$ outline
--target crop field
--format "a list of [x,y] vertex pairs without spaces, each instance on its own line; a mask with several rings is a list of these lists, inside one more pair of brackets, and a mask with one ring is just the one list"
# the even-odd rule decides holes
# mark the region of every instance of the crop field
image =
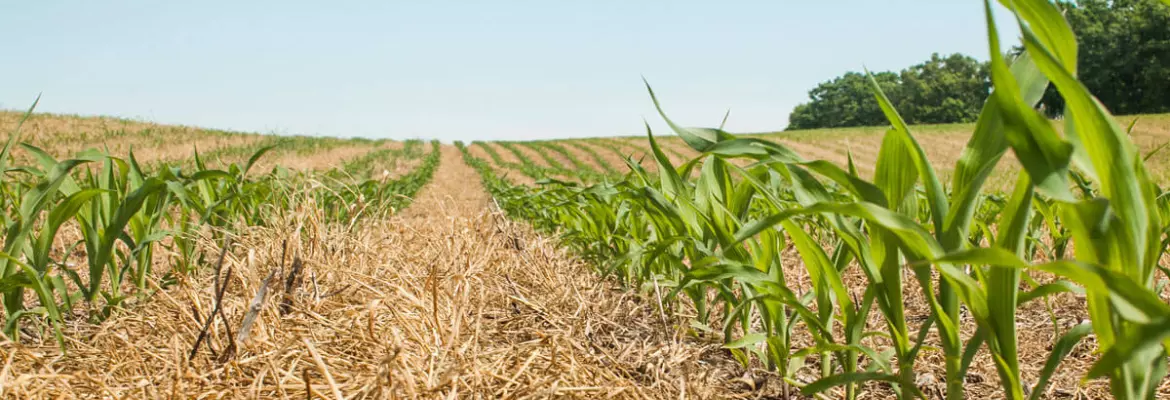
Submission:
[[[988,11],[992,91],[974,124],[907,125],[871,75],[868,82],[889,126],[740,134],[676,125],[667,97],[646,91],[671,131],[636,136],[534,141],[456,141],[347,139],[234,132],[115,119],[13,111],[0,112],[0,130],[9,135],[0,151],[0,302],[0,398],[281,398],[338,399],[431,398],[1050,399],[1150,399],[1170,397],[1170,256],[1170,115],[1113,116],[1077,81],[1072,33],[1046,1],[1013,10],[1024,23],[1025,50],[1013,58],[1001,55],[993,19]],[[1035,107],[1051,83],[1067,103],[1062,119],[1050,120]]]
[[[628,171],[623,160],[631,156],[649,171],[656,171],[647,140],[641,136],[571,139],[524,142],[473,142],[469,149],[475,157],[488,161],[493,170],[520,183],[531,184],[541,177],[580,182],[595,182],[607,177],[618,178]],[[757,138],[785,145],[808,159],[824,160],[845,168],[851,155],[860,176],[867,178],[873,177],[885,126],[832,129],[804,130],[742,134],[747,138]],[[1142,154],[1153,178],[1160,184],[1170,184],[1170,153],[1163,148],[1170,142],[1170,113],[1117,117],[1117,124],[1127,127],[1132,123],[1134,128],[1128,133],[1138,152]],[[941,180],[949,177],[974,129],[974,124],[912,125],[913,131]],[[700,155],[672,133],[657,139],[665,155],[676,166]],[[987,184],[999,190],[1010,190],[1020,169],[1011,163],[1002,163]],[[552,148],[565,149],[573,159],[560,158]],[[513,147],[525,149],[518,155],[508,150]]]

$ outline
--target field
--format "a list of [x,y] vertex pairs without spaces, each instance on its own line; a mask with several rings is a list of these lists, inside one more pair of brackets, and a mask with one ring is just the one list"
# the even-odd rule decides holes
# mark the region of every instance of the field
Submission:
[[[1170,176],[1170,115],[1114,117],[1076,80],[1076,39],[1050,2],[1008,2],[1021,21],[1025,51],[1009,59],[1003,55],[988,2],[991,92],[973,125],[907,126],[872,75],[867,80],[889,127],[742,134],[676,125],[647,83],[649,96],[673,134],[518,142],[426,142],[263,135],[94,117],[0,112],[0,128],[9,134],[0,153],[2,339],[0,343],[0,396],[9,398],[536,398],[1097,399],[1170,398],[1170,192],[1164,189]],[[1035,107],[1051,83],[1065,102],[1062,120],[1049,120]]]
[[[599,277],[552,238],[504,217],[455,146],[408,142],[273,136],[151,124],[110,118],[33,114],[20,128],[17,138],[60,160],[100,149],[126,163],[131,149],[147,180],[172,166],[233,173],[232,179],[212,185],[180,181],[192,198],[191,205],[171,197],[153,230],[170,236],[147,250],[131,241],[111,243],[113,258],[100,273],[89,260],[87,225],[112,222],[89,217],[104,210],[96,203],[80,205],[56,233],[34,228],[34,237],[51,237],[44,264],[31,263],[59,315],[48,311],[36,284],[23,289],[25,317],[9,319],[15,341],[2,342],[1,395],[14,398],[165,397],[409,398],[454,395],[485,396],[599,396],[675,398],[682,394],[722,397],[752,395],[751,386],[739,379],[744,370],[719,350],[718,342],[687,339],[657,321],[658,311],[641,297]],[[223,198],[224,191],[251,199],[221,209],[229,221],[212,220],[204,211],[226,200],[202,202],[197,197]],[[10,172],[5,200],[20,203],[29,189],[20,173]],[[31,148],[14,147],[9,165],[35,165],[38,161]],[[106,172],[99,161],[76,166],[75,179]],[[14,133],[24,113],[4,112],[1,129]],[[131,177],[110,189],[129,195],[140,189]],[[256,152],[274,145],[244,174],[234,175]],[[84,287],[92,274],[120,278],[99,278],[98,289]],[[61,209],[70,197],[63,195],[45,208]],[[21,216],[11,207],[5,223],[19,223]],[[385,192],[361,190],[372,181]],[[413,178],[426,186],[396,184]],[[131,222],[126,230],[137,235],[140,228]]]
[[[20,129],[20,138],[61,159],[90,147],[134,156],[143,165],[195,167],[195,148],[205,168],[231,168],[266,146],[277,145],[260,159],[247,176],[277,173],[317,178],[336,177],[390,181],[418,170],[429,153],[438,150],[434,175],[418,194],[395,193],[415,199],[356,222],[337,219],[334,211],[306,207],[312,200],[286,194],[296,213],[273,213],[265,222],[233,228],[231,235],[202,228],[188,246],[162,242],[151,258],[156,270],[140,287],[123,282],[126,300],[111,311],[108,299],[74,307],[62,317],[62,336],[69,353],[62,353],[49,326],[29,320],[21,328],[23,341],[5,343],[4,395],[20,397],[82,396],[97,393],[126,396],[303,396],[305,391],[324,397],[427,397],[434,394],[518,395],[676,397],[754,397],[785,390],[786,382],[757,361],[742,364],[721,345],[720,333],[691,328],[694,303],[684,302],[673,312],[654,305],[666,289],[625,292],[612,280],[596,278],[587,260],[555,238],[508,219],[495,205],[510,197],[475,185],[480,176],[468,163],[499,176],[515,188],[547,186],[546,179],[583,183],[621,180],[628,172],[627,157],[649,171],[659,170],[645,137],[621,137],[523,142],[477,142],[466,147],[466,159],[457,146],[406,142],[275,136],[158,125],[106,118],[35,114]],[[885,128],[854,128],[744,135],[784,144],[808,158],[824,159],[847,169],[849,153],[860,175],[872,175]],[[947,176],[969,138],[973,125],[912,126],[940,175]],[[1022,309],[1018,321],[1031,329],[1048,332],[1068,329],[1085,318],[1082,297],[1054,295],[1042,306]],[[1078,385],[1092,358],[1070,360],[1049,387],[1053,397],[1101,396],[1102,384]],[[1131,134],[1145,155],[1170,139],[1170,115],[1141,116]],[[995,392],[995,369],[982,351],[971,368],[965,389],[969,396]],[[676,136],[657,137],[663,156],[677,166],[699,155]],[[259,291],[271,293],[261,304],[291,302],[290,311],[271,304],[256,316],[248,339],[233,339]],[[790,248],[781,254],[793,285],[812,290],[799,253]],[[67,223],[54,240],[52,254],[64,257],[71,242],[85,239],[78,226]],[[1042,358],[1053,339],[1051,333],[1021,340],[1020,354]],[[912,295],[906,299],[907,320],[923,321],[931,315],[926,300]],[[1147,163],[1159,178],[1169,157],[1154,153]],[[941,364],[924,361],[917,367],[929,376],[946,376]],[[23,113],[2,113],[3,130],[14,131]],[[850,274],[843,277],[857,296],[865,276]],[[792,372],[794,382],[815,380],[814,369]],[[214,260],[229,235],[234,242],[221,265]],[[1005,181],[1020,170],[1002,164],[997,173]],[[19,149],[12,156],[15,163],[35,158]],[[305,268],[298,275],[287,270],[292,258]],[[192,350],[202,332],[208,334],[203,350]],[[85,252],[72,251],[78,258],[68,265],[85,265]],[[207,314],[221,315],[204,332]],[[922,390],[941,387],[937,377]],[[870,386],[875,397],[889,390]]]
[[[623,160],[629,155],[640,161],[643,167],[653,171],[656,167],[644,136],[517,142],[475,142],[469,148],[473,156],[488,161],[496,172],[518,183],[530,184],[544,177],[571,181],[596,181],[605,176],[620,176],[627,171]],[[826,160],[844,168],[850,154],[860,175],[866,178],[872,177],[886,126],[852,128],[788,131],[744,134],[739,136],[757,138],[783,144],[809,159]],[[1156,181],[1164,185],[1170,183],[1170,153],[1161,147],[1170,142],[1170,114],[1117,117],[1117,122],[1123,126],[1135,125],[1129,134],[1142,156],[1149,155],[1146,164]],[[914,125],[913,131],[942,180],[946,181],[974,129],[974,124]],[[679,165],[698,155],[675,135],[659,137],[659,143],[672,163]],[[1013,163],[1001,163],[988,184],[1009,191],[1020,168]]]

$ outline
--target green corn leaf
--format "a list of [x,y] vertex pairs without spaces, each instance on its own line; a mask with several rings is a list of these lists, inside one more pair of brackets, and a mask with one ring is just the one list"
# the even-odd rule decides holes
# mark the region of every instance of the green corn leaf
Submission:
[[730,349],[738,349],[756,345],[767,340],[767,335],[760,333],[752,333],[730,342],[724,345],[723,348]]
[[[951,206],[943,225],[944,232],[943,243],[947,248],[957,248],[967,236],[971,221],[975,211],[980,190],[1008,147],[1003,131],[1004,119],[998,97],[992,95],[986,102],[976,123],[974,132],[961,153],[953,171],[951,188],[953,188],[949,202]],[[1035,104],[1039,102],[1049,81],[1036,67],[1029,54],[1025,52],[1010,65],[1010,71],[1018,83],[1025,104]]]
[[150,178],[142,186],[131,193],[117,206],[104,228],[90,266],[89,299],[92,303],[95,299],[107,264],[113,255],[115,241],[119,238],[131,218],[138,212],[149,197],[166,189],[166,183],[155,178]]
[[25,122],[32,114],[40,99],[40,93],[33,103],[22,116],[11,133],[9,133],[9,137],[4,146],[0,150],[0,176],[9,170],[8,163],[10,160],[10,153],[13,145],[17,142],[21,128]]
[[1048,272],[1068,278],[1084,287],[1090,293],[1107,294],[1116,306],[1132,309],[1140,313],[1129,317],[1149,321],[1157,321],[1164,317],[1170,316],[1170,306],[1163,302],[1154,294],[1125,275],[1099,266],[1077,261],[1061,260],[1035,265],[1030,265],[1013,252],[994,247],[969,249],[949,254],[937,258],[932,262],[941,263],[983,265],[993,265],[1021,269],[1030,268]]
[[[1104,196],[1109,199],[1113,209],[1125,230],[1125,236],[1131,240],[1136,254],[1137,275],[1144,280],[1154,271],[1144,258],[1147,245],[1151,242],[1150,220],[1158,215],[1147,212],[1154,200],[1143,193],[1142,187],[1145,183],[1136,178],[1145,174],[1135,170],[1135,163],[1125,160],[1135,160],[1136,155],[1132,144],[1113,118],[1076,78],[1067,60],[1049,52],[1051,43],[1042,43],[1040,37],[1026,26],[1022,26],[1025,47],[1036,56],[1037,65],[1049,77],[1065,99],[1067,112],[1076,136],[1083,144],[1082,148],[1087,154]],[[1059,24],[1048,19],[1028,19],[1029,25],[1048,27]],[[1142,169],[1141,164],[1136,164],[1136,169]]]
[[[1120,368],[1124,364],[1128,363],[1134,359],[1136,354],[1140,352],[1156,352],[1158,358],[1164,358],[1164,352],[1162,348],[1165,341],[1170,338],[1170,318],[1164,317],[1160,320],[1149,324],[1138,325],[1136,329],[1132,329],[1113,346],[1112,346],[1100,357],[1087,374],[1087,378],[1091,379],[1103,377]],[[1159,362],[1165,364],[1164,359]]]
[[1053,347],[1039,375],[1038,381],[1031,390],[1031,395],[1027,398],[1030,400],[1038,400],[1043,398],[1047,385],[1060,363],[1075,347],[1086,336],[1093,331],[1090,323],[1083,323],[1074,327],[1063,335],[1059,339]]
[[42,274],[48,263],[48,257],[56,234],[62,225],[75,216],[82,207],[90,202],[94,197],[109,192],[103,189],[92,188],[79,191],[70,195],[52,208],[38,239],[35,250],[31,258]]
[[[42,94],[38,92],[38,94],[34,101],[30,106],[23,114],[21,118],[16,125],[10,137],[9,143],[11,144],[13,142],[17,139],[17,135],[25,122],[30,118],[38,104]],[[0,159],[6,158],[1,156],[0,156]]]
[[25,194],[20,205],[20,214],[26,219],[31,218],[43,210],[57,193],[62,184],[69,178],[69,173],[76,167],[90,161],[75,159],[60,161],[48,173],[45,179],[34,188]]
[[[246,175],[259,159],[264,155],[274,149],[278,145],[271,145],[262,147],[253,153],[249,158],[242,170],[242,175]],[[200,169],[204,169],[202,166]]]
[[[61,329],[63,320],[52,292],[35,269],[5,252],[0,252],[0,258],[17,265],[25,277],[23,281],[25,287],[31,288],[37,296],[45,313],[48,317],[53,328],[55,337],[60,347],[65,350],[64,336]],[[15,334],[16,322],[20,319],[20,315],[10,314],[4,331],[10,338]]]
[[[988,302],[989,319],[985,323],[989,324],[988,338],[995,343],[990,349],[1000,361],[1001,384],[1019,383],[1020,372],[1016,326],[1016,313],[1019,295],[1020,269],[991,265],[988,275],[986,290]],[[1031,182],[1026,174],[1021,174],[1018,179],[1014,193],[1004,208],[999,224],[995,245],[1004,250],[1023,255],[1026,230],[1030,222],[1033,191]],[[1022,386],[1005,387],[1005,393],[1013,398],[1022,398]]]
[[[917,176],[921,178],[925,186],[927,201],[932,213],[936,232],[942,233],[943,216],[947,215],[949,210],[946,194],[933,167],[928,160],[924,151],[911,134],[906,124],[890,102],[873,76],[867,71],[868,79],[879,105],[894,127],[887,135],[894,135],[906,151],[905,155],[914,168]],[[882,168],[882,163],[879,156],[878,168]],[[891,204],[901,204],[892,202]]]
[[856,167],[851,149],[847,149],[847,154],[846,152],[847,160],[847,170],[849,175],[854,177],[858,177],[859,175]]
[[739,157],[748,156],[757,159],[762,159],[769,156],[776,161],[787,163],[797,163],[807,161],[790,148],[780,143],[753,138],[735,138],[714,143],[706,149],[704,153],[726,157]]
[[1036,299],[1042,298],[1059,293],[1063,293],[1084,294],[1084,290],[1071,282],[1063,280],[1058,280],[1053,282],[1041,285],[1036,287],[1032,290],[1020,293],[1017,302],[1017,307]]
[[1021,19],[1028,22],[1030,27],[1036,31],[1038,37],[1048,46],[1064,68],[1071,71],[1077,71],[1077,42],[1070,27],[1059,9],[1053,4],[1046,0],[1000,0],[1001,4],[1010,9]]
[[735,139],[731,135],[719,129],[705,128],[685,128],[678,125],[668,118],[662,108],[653,90],[647,81],[643,79],[644,83],[659,114],[672,130],[677,134],[691,147],[695,150],[701,152],[705,152],[710,146],[721,141]]
[[919,176],[918,170],[913,165],[911,150],[906,146],[904,141],[893,130],[889,130],[883,138],[882,145],[877,158],[874,180],[874,184],[880,188],[886,195],[886,201],[894,211],[903,211],[910,215],[914,214],[912,210],[915,206],[916,196],[913,196]]
[[836,267],[831,262],[819,244],[796,224],[789,220],[782,222],[785,229],[804,261],[805,266],[813,282],[821,282],[832,290],[840,308],[853,310],[854,306],[848,291],[843,282]]
[[845,385],[876,381],[882,381],[900,385],[912,389],[912,396],[920,398],[927,398],[923,393],[912,384],[903,384],[902,380],[898,376],[884,373],[870,372],[854,372],[856,373],[838,374],[816,380],[801,389],[801,393],[807,396],[822,393],[834,387]]
[[665,195],[669,198],[681,197],[685,190],[685,186],[682,179],[674,167],[658,145],[647,122],[646,125],[647,136],[651,147],[652,153],[658,165],[661,185]]
[[14,274],[7,277],[0,279],[0,292],[8,293],[20,288],[31,288],[33,285],[33,281],[31,281],[27,275],[21,274]]
[[[1016,88],[1020,87],[1010,70],[1000,51],[998,33],[991,11],[990,0],[984,0],[991,56],[990,68],[993,86],[1000,89],[993,91],[992,96],[996,97],[1005,120],[1006,138],[1026,171],[1030,174],[1037,187],[1050,196],[1058,199],[1072,201],[1072,197],[1068,190],[1067,171],[1073,149],[1072,145],[1060,139],[1048,121],[1028,104],[1017,91],[1004,88]],[[1029,53],[1035,58],[1036,53],[1029,49]]]
[[974,358],[985,341],[987,336],[986,331],[983,327],[977,327],[975,332],[968,340],[965,346],[960,363],[960,376],[966,376],[970,365]]

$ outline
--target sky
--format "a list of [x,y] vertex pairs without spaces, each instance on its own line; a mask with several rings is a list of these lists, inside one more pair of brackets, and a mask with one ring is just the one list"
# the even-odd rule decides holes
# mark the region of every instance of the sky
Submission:
[[[641,78],[649,80],[672,119],[686,126],[717,126],[729,108],[728,131],[753,132],[784,129],[793,106],[806,101],[809,88],[851,70],[898,70],[928,59],[931,53],[964,53],[985,61],[989,57],[982,0],[676,1],[291,1],[60,1],[3,2],[0,6],[0,29],[5,57],[0,64],[0,109],[24,109],[41,93],[40,112],[104,115],[249,132],[375,138],[435,138],[443,140],[518,140],[644,134],[644,120],[659,134],[670,132],[655,111]],[[1006,49],[1019,36],[1009,13],[996,11]]]

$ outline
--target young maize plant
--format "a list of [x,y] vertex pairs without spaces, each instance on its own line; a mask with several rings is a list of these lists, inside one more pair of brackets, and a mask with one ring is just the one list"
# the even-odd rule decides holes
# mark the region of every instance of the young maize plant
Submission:
[[606,176],[615,177],[620,175],[620,171],[613,165],[602,157],[595,148],[585,144],[586,142],[579,140],[571,140],[565,142],[566,145],[577,148],[577,149],[586,153],[592,159],[593,163],[602,169],[601,173]]
[[[383,216],[409,204],[410,198],[429,181],[439,161],[439,144],[435,141],[419,167],[397,179],[337,178],[343,174],[332,171],[321,173],[295,173],[279,168],[259,176],[249,176],[250,169],[274,146],[259,147],[244,164],[231,163],[226,170],[209,169],[197,152],[192,173],[163,162],[150,169],[141,167],[132,151],[126,159],[95,151],[82,152],[74,158],[59,161],[39,148],[26,144],[16,145],[19,126],[0,151],[0,202],[4,227],[0,261],[0,291],[3,295],[3,335],[16,341],[22,333],[21,321],[39,322],[25,328],[50,327],[61,346],[65,346],[60,327],[78,305],[84,305],[91,320],[105,320],[129,297],[150,295],[150,280],[171,281],[170,276],[189,273],[206,262],[196,245],[206,227],[215,242],[222,242],[245,226],[271,226],[285,220],[279,217],[310,206],[323,222],[353,225],[361,218]],[[168,269],[158,270],[154,249],[161,244],[170,246],[177,255]],[[34,160],[34,165],[13,165],[13,151],[19,148]],[[83,269],[67,259],[78,250],[84,255]],[[318,145],[292,138],[282,143],[310,148]],[[26,290],[35,293],[35,302],[25,299]],[[76,231],[79,238],[61,234]]]
[[[981,348],[991,354],[1005,399],[1040,399],[1062,360],[1090,333],[1096,336],[1097,359],[1085,378],[1107,378],[1115,399],[1153,399],[1166,375],[1170,325],[1170,307],[1157,296],[1156,274],[1167,247],[1170,207],[1123,129],[1076,78],[1076,40],[1057,8],[1046,0],[1003,0],[1022,30],[1025,52],[1011,61],[1003,57],[989,1],[985,0],[993,89],[946,186],[909,129],[872,78],[872,90],[891,124],[883,139],[872,179],[860,176],[850,158],[846,169],[823,160],[808,160],[782,144],[732,135],[720,129],[682,128],[659,111],[672,130],[701,155],[679,166],[672,165],[649,130],[647,138],[659,172],[654,176],[631,159],[626,179],[581,187],[547,180],[540,188],[513,187],[464,150],[465,159],[482,174],[486,186],[507,213],[561,234],[564,242],[605,273],[643,290],[665,289],[667,307],[684,298],[697,312],[696,327],[721,329],[727,348],[746,362],[754,357],[777,371],[787,384],[810,396],[857,398],[864,382],[882,381],[899,398],[922,397],[915,366],[923,350],[937,347],[944,357],[946,399],[962,399],[968,368]],[[1035,380],[1023,380],[1016,315],[1023,304],[1067,292],[1084,294],[1090,321],[1063,331],[1059,325],[1051,349]],[[991,173],[1010,149],[1023,169],[1010,193],[999,193],[983,188]],[[1067,101],[1063,135],[1034,108],[1051,82]],[[907,287],[917,286],[931,313],[919,324],[907,322]],[[780,253],[790,245],[798,253],[804,277],[791,276]],[[875,307],[885,326],[878,332],[867,326]],[[796,371],[815,367],[817,379],[799,380]],[[974,335],[960,335],[963,326],[974,327]],[[1058,277],[1042,284],[1041,275]]]
[[[539,142],[529,142],[530,147],[537,149],[542,155],[548,154],[541,150],[547,150],[556,153],[570,161],[572,168],[568,168],[562,165],[557,169],[563,174],[572,176],[584,182],[600,182],[610,177],[598,172],[590,165],[583,162],[558,142],[550,141],[541,141]],[[601,165],[608,165],[603,162]]]

